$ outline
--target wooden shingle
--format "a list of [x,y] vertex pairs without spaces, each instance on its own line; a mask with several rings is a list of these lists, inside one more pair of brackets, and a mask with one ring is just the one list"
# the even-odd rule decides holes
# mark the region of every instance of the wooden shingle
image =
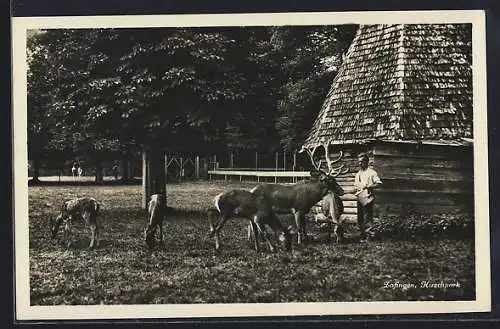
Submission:
[[365,25],[360,27],[333,82],[322,108],[303,146],[309,148],[324,142],[331,142],[335,144],[352,143],[363,143],[369,140],[378,139],[399,141],[406,140],[430,140],[459,141],[465,138],[472,138],[472,45],[470,24],[406,24],[402,25]]

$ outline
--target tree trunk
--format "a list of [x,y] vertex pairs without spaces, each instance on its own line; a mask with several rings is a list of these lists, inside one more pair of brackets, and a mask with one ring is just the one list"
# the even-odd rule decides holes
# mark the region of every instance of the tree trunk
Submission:
[[39,182],[40,170],[41,163],[40,158],[36,155],[33,159],[33,173],[32,182]]
[[102,183],[103,181],[103,170],[102,161],[100,157],[96,157],[95,160],[95,182],[98,183]]
[[121,167],[122,179],[121,177],[122,182],[126,182],[129,181],[129,152],[128,147],[122,155],[121,163]]
[[149,197],[153,194],[163,194],[166,199],[166,191],[165,162],[164,152],[162,147],[152,147],[143,149],[143,197],[143,207],[146,208]]

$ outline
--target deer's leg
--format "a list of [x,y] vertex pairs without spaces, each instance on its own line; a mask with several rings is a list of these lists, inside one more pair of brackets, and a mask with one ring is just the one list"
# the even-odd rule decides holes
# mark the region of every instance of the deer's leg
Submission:
[[258,228],[257,224],[253,221],[251,221],[250,224],[251,230],[253,231],[254,249],[258,252],[260,252],[260,246],[258,234]]
[[216,222],[215,224],[218,225],[218,221],[220,220],[220,215],[218,211],[211,209],[210,208],[207,212],[207,216],[209,224],[210,231],[209,232],[209,236],[213,236],[215,232],[214,220],[214,218],[216,218]]
[[263,240],[267,243],[271,252],[275,252],[276,250],[275,246],[272,244],[267,235],[265,229],[264,222],[262,219],[262,217],[256,216],[254,218],[254,222],[255,222],[258,234],[256,232],[255,236],[260,235]]
[[158,225],[159,227],[160,237],[159,235],[160,244],[163,248],[163,222],[161,219]]
[[343,223],[340,223],[336,225],[334,233],[335,233],[336,242],[338,243],[342,243],[343,242],[344,232],[344,228],[342,224]]
[[96,247],[99,247],[100,241],[100,231],[99,224],[97,218],[95,220],[96,227],[95,225],[96,229],[95,228],[96,232],[96,236],[95,234],[96,242]]
[[91,238],[89,246],[89,249],[94,248],[95,244],[96,231],[96,227],[95,223],[91,223],[90,226],[91,234]]
[[82,215],[86,225],[88,225],[90,228],[91,233],[91,237],[88,249],[94,248],[94,247],[96,243],[97,228],[97,224],[95,214],[87,212],[84,212]]
[[[291,248],[291,240],[290,229],[283,226],[281,222],[273,212],[269,217],[269,226],[274,232],[275,237],[276,241],[283,243],[284,245],[285,250],[290,250]],[[280,234],[283,238],[283,240],[280,240]]]
[[67,218],[66,218],[64,230],[64,240],[66,243],[68,248],[71,244],[70,238],[71,234],[71,226],[72,218],[71,216]]
[[295,220],[297,228],[297,243],[300,244],[305,243],[306,234],[305,230],[304,215],[302,212],[298,210],[294,212]]
[[254,231],[252,223],[250,222],[247,228],[247,240],[250,240],[252,238],[252,234],[255,234],[255,231]]
[[268,245],[271,252],[276,252],[276,248],[271,241],[270,241],[268,236],[265,231],[265,226],[261,224],[262,225],[259,225],[261,234],[264,240]]
[[55,238],[57,235],[60,225],[63,221],[64,219],[62,214],[59,214],[56,219],[54,224],[53,225],[51,229],[51,234],[52,238]]
[[220,249],[219,232],[222,228],[227,220],[228,220],[229,216],[225,215],[222,215],[215,228],[214,233],[215,237],[216,249]]

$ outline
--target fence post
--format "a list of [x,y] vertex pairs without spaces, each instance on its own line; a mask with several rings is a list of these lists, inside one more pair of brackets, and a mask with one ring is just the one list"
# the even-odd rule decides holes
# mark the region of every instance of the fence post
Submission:
[[[275,169],[277,173],[278,170],[278,165],[279,167],[278,162],[279,152],[276,152],[276,158],[275,160],[276,164],[276,168]],[[277,177],[275,174],[275,183],[277,183]]]
[[147,189],[147,177],[149,173],[148,174],[147,161],[147,152],[145,148],[143,148],[142,153],[142,201],[141,205],[143,209],[146,209],[147,207],[148,192]]
[[257,171],[259,167],[258,164],[258,153],[256,150],[255,155],[255,168]]
[[283,163],[284,165],[283,170],[286,171],[286,150],[284,150],[283,153]]
[[[293,164],[292,171],[295,171],[296,169],[296,159],[297,161],[296,155],[297,155],[295,150],[294,149],[293,156]],[[297,181],[297,177],[294,177],[293,182],[296,183]]]
[[195,176],[197,180],[200,179],[200,159],[198,155],[197,155],[195,159]]
[[169,180],[168,179],[168,156],[166,152],[165,153],[164,160],[165,162],[164,167],[165,177],[165,181]]
[[180,175],[179,175],[181,180],[185,179],[184,178],[184,157],[181,157],[181,164],[180,171]]

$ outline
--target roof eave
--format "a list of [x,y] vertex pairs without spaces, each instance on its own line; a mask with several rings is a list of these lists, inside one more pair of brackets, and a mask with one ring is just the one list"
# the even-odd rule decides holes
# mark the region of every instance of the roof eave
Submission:
[[329,141],[324,139],[319,141],[313,142],[304,143],[299,153],[307,149],[312,149],[324,144],[335,145],[366,145],[376,143],[383,143],[406,144],[420,144],[424,145],[447,146],[472,146],[474,142],[472,138],[467,138],[462,138],[450,140],[400,140],[378,139],[371,139],[349,140],[333,140]]

